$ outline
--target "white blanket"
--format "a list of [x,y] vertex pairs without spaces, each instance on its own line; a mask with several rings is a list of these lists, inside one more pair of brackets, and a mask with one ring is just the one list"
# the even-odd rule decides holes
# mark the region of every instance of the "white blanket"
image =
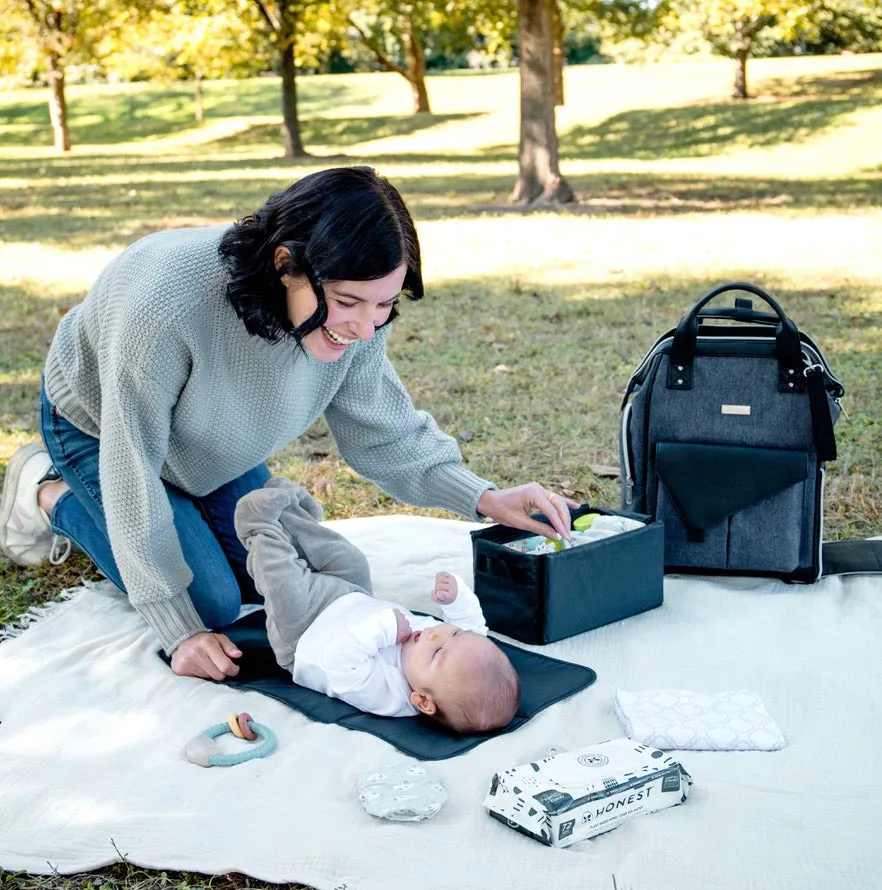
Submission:
[[[666,579],[666,603],[659,609],[540,649],[553,656],[592,666],[599,676],[596,685],[546,710],[512,734],[493,739],[464,756],[431,764],[446,785],[450,800],[431,822],[396,824],[370,817],[357,802],[358,776],[387,764],[408,763],[407,758],[374,736],[314,722],[268,698],[173,675],[156,656],[156,641],[142,620],[108,584],[78,591],[0,649],[0,869],[74,873],[125,859],[139,866],[216,873],[238,871],[272,882],[301,882],[323,890],[462,890],[468,888],[592,890],[646,890],[876,890],[882,871],[882,769],[878,752],[882,727],[882,577],[854,576],[802,587],[761,580]],[[752,689],[762,698],[789,741],[778,752],[684,752],[679,758],[696,782],[685,805],[629,820],[609,833],[564,850],[547,848],[491,819],[481,807],[493,771],[527,761],[553,746],[571,749],[622,735],[612,704],[616,688]],[[441,567],[471,578],[470,524],[414,517],[387,517],[331,523],[369,554],[377,594],[429,611],[432,574]],[[201,768],[185,761],[182,750],[192,735],[240,710],[274,729],[280,746],[272,756],[230,768]]]

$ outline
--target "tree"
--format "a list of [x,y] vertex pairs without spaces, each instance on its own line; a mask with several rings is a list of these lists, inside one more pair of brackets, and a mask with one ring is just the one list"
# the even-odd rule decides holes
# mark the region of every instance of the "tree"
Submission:
[[708,0],[675,0],[668,7],[660,7],[665,25],[681,31],[696,27],[713,50],[736,61],[733,91],[733,98],[748,99],[747,62],[753,53],[758,37],[763,33],[771,39],[792,39],[812,16],[812,0]]
[[[17,31],[22,41],[20,59],[26,46],[36,47],[38,71],[47,78],[50,89],[49,110],[56,151],[69,152],[72,145],[69,126],[65,88],[67,66],[73,62],[90,59],[102,39],[109,33],[121,29],[136,19],[142,10],[140,3],[129,3],[122,0],[94,0],[88,4],[75,0],[0,0],[0,18],[6,31]],[[14,63],[16,56],[7,49],[3,56],[6,67]]]
[[238,75],[247,76],[256,74],[268,66],[266,47],[258,45],[254,38],[259,33],[261,23],[253,6],[242,0],[232,3],[227,0],[167,0],[164,4],[155,3],[152,10],[135,26],[116,36],[112,52],[106,53],[105,67],[125,79],[146,79],[163,82],[186,78],[194,82],[195,119],[200,122],[204,116],[202,86],[203,79]]
[[561,106],[565,103],[563,70],[564,64],[564,25],[559,4],[554,0],[550,4],[552,51],[552,66],[553,86],[555,106]]
[[308,157],[301,138],[298,109],[296,52],[299,20],[309,5],[309,0],[252,0],[256,5],[278,53],[280,74],[282,82],[282,128],[284,156],[289,158]]
[[551,6],[557,0],[518,0],[518,33],[520,80],[520,117],[519,174],[511,199],[519,204],[548,204],[575,202],[575,195],[559,169],[558,142],[556,130],[553,64],[553,22]]
[[411,86],[414,112],[432,113],[425,77],[434,57],[436,67],[448,67],[451,59],[482,55],[487,58],[499,55],[509,56],[516,10],[516,0],[413,0],[405,4],[384,0],[338,0],[337,8],[343,10],[348,24],[357,34],[363,45],[370,49],[380,67],[401,74]]
[[412,88],[414,113],[431,113],[428,91],[425,82],[426,68],[424,42],[424,33],[439,23],[432,20],[438,17],[437,4],[430,2],[415,2],[402,4],[379,1],[372,4],[361,2],[347,16],[348,22],[357,32],[364,43],[374,54],[381,67],[399,74],[407,80]]

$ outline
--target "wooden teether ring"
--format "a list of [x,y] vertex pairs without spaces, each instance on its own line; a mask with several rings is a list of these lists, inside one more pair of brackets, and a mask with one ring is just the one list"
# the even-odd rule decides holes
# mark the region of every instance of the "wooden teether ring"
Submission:
[[245,712],[242,712],[237,715],[238,726],[241,731],[242,737],[250,741],[253,741],[257,739],[257,735],[251,727],[252,719],[251,715]]

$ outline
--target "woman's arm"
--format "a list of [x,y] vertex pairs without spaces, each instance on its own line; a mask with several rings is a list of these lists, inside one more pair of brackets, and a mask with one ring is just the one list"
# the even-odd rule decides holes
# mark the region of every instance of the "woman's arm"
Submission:
[[[351,467],[397,499],[418,506],[448,509],[475,520],[485,516],[507,525],[541,534],[569,535],[569,513],[567,505],[578,506],[575,502],[551,495],[545,487],[535,482],[499,491],[494,484],[477,476],[462,465],[462,456],[454,439],[439,430],[433,418],[425,411],[417,411],[386,355],[385,344],[389,328],[379,329],[370,343],[362,344],[343,383],[324,414],[341,453]],[[553,528],[530,517],[535,512],[544,514]]]

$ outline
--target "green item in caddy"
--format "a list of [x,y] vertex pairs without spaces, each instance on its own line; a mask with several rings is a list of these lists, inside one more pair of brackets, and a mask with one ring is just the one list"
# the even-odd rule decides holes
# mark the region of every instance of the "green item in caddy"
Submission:
[[573,529],[577,531],[586,531],[600,514],[591,512],[578,517],[573,522]]

